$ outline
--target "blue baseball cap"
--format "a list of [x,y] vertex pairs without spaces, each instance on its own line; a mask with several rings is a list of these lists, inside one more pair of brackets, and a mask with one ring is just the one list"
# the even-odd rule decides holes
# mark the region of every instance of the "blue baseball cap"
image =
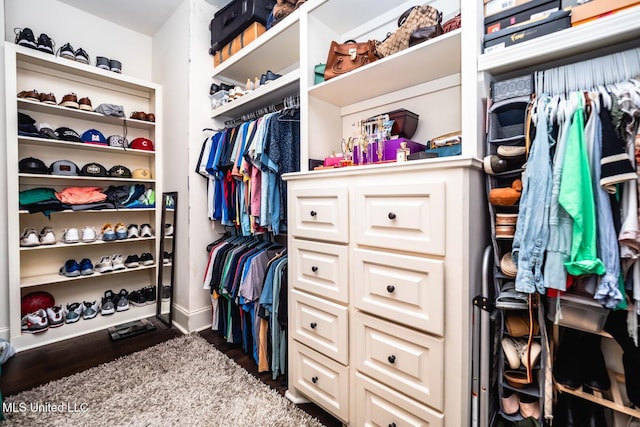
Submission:
[[102,145],[109,145],[104,135],[99,131],[95,129],[89,129],[82,134],[81,139],[83,143]]

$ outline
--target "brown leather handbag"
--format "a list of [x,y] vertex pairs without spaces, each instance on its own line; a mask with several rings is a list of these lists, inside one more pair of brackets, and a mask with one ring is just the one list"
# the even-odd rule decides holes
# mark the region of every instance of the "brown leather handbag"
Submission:
[[375,55],[375,41],[371,40],[364,42],[356,42],[352,39],[344,43],[339,43],[332,41],[330,47],[324,73],[324,77],[325,81],[335,77],[349,72],[378,59]]
[[426,4],[421,6],[414,6],[403,13],[398,20],[398,29],[391,33],[382,41],[376,42],[376,55],[380,58],[386,57],[409,47],[409,41],[412,33],[418,29],[428,27],[434,26],[440,22],[442,18],[442,13],[432,6]]

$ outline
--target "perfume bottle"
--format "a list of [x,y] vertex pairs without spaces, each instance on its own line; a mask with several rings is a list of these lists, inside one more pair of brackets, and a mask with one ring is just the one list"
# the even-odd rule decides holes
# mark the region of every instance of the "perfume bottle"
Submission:
[[407,143],[403,141],[403,142],[400,143],[400,147],[396,151],[396,162],[404,162],[408,161],[408,157],[410,153],[409,147],[408,149],[407,147]]

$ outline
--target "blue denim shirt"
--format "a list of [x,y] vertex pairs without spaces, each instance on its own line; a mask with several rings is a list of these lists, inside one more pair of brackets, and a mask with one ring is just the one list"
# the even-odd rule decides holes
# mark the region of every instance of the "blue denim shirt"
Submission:
[[536,134],[522,179],[523,185],[519,207],[519,212],[513,244],[512,253],[513,259],[517,266],[517,273],[515,285],[517,291],[526,293],[545,292],[544,282],[542,270],[543,259],[549,236],[549,208],[551,196],[552,174],[550,154],[549,129],[547,122],[546,109],[549,99],[546,97],[537,101],[537,112]]

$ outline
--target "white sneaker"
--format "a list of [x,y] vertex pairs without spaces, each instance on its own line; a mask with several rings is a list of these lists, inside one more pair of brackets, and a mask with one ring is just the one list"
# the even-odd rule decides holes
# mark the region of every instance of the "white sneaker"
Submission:
[[109,256],[103,256],[100,261],[99,263],[95,264],[94,269],[96,271],[102,273],[110,272],[114,270],[112,260],[113,259]]
[[80,240],[79,233],[77,228],[68,228],[70,229],[65,229],[63,235],[62,239],[63,243],[78,243]]
[[25,247],[30,247],[39,246],[40,242],[38,234],[35,228],[25,228],[20,238],[20,246]]
[[121,254],[114,254],[111,259],[112,263],[112,266],[114,271],[119,270],[126,269],[123,258]]
[[45,245],[52,245],[56,243],[56,240],[55,235],[52,228],[47,226],[42,229],[39,235],[39,238],[40,244]]
[[50,307],[46,309],[47,316],[48,318],[48,322],[50,327],[58,327],[63,325],[64,321],[63,310],[61,304],[56,306]]
[[144,238],[145,237],[153,237],[153,230],[150,224],[142,224],[140,230],[140,236]]
[[139,237],[139,233],[138,226],[135,224],[130,224],[127,229],[127,238],[137,238]]
[[90,226],[84,226],[82,230],[82,242],[84,243],[88,243],[95,242],[97,239],[97,233],[94,227]]
[[165,224],[164,233],[165,236],[173,236],[173,226],[174,225],[166,223],[168,224]]

